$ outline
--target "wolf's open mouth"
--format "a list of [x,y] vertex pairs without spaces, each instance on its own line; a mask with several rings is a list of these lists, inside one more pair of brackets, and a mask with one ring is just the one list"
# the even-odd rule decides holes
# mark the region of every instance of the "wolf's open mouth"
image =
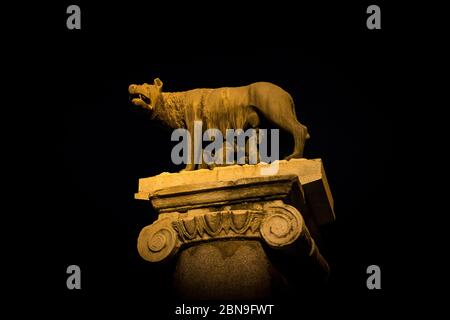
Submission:
[[145,103],[148,105],[152,104],[151,103],[151,100],[149,98],[142,94],[138,93],[134,94],[131,94],[130,97],[131,100],[135,98],[139,98],[140,99]]

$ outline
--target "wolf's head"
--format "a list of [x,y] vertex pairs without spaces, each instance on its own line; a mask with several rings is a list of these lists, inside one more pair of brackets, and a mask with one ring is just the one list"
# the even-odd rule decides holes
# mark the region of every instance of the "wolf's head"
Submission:
[[163,82],[158,78],[156,78],[153,85],[145,83],[141,85],[131,84],[128,89],[131,101],[134,105],[139,106],[148,110],[153,111],[156,105],[160,98],[162,90]]

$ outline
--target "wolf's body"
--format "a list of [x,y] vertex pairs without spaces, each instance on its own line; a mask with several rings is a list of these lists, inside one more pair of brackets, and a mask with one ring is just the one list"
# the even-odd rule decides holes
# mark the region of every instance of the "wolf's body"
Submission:
[[[226,129],[245,129],[251,127],[256,128],[259,124],[259,116],[261,115],[281,129],[290,133],[294,138],[295,144],[293,153],[285,159],[302,157],[305,142],[309,137],[306,127],[297,120],[293,100],[289,93],[274,84],[266,82],[259,82],[240,87],[226,87],[214,89],[196,89],[182,92],[166,93],[162,92],[162,82],[156,78],[154,84],[130,85],[129,90],[130,95],[134,96],[133,104],[152,110],[152,117],[161,121],[172,128],[186,128],[190,132],[194,132],[194,121],[202,121],[204,129],[217,128],[224,134]],[[193,170],[196,166],[192,163],[187,165],[186,170]]]

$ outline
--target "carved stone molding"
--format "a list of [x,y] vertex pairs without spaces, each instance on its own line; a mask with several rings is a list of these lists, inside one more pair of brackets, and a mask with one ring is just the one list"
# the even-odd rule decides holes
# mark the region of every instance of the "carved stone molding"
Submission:
[[228,211],[209,212],[198,215],[188,215],[184,218],[180,218],[172,223],[173,228],[177,231],[180,241],[184,244],[194,242],[220,239],[241,237],[246,238],[260,238],[259,228],[264,215],[263,211],[249,210],[226,210]]
[[138,237],[137,245],[140,256],[151,263],[171,261],[170,266],[174,266],[173,282],[177,295],[183,298],[192,299],[268,297],[272,294],[273,283],[302,287],[326,281],[331,271],[314,240],[320,237],[320,226],[334,220],[333,202],[326,180],[321,161],[315,160],[293,159],[289,161],[280,161],[278,174],[270,176],[258,174],[263,165],[252,165],[221,167],[213,169],[160,175],[140,180],[137,198],[147,200],[159,218],[151,224],[143,228]]
[[262,210],[248,210],[238,209],[232,210],[189,212],[184,214],[176,213],[169,213],[161,214],[159,219],[152,224],[142,229],[138,239],[138,251],[145,260],[152,262],[164,261],[172,257],[183,247],[194,243],[209,241],[231,239],[260,239],[272,248],[279,249],[290,245],[297,241],[306,241],[303,252],[308,251],[310,256],[315,249],[314,241],[310,235],[300,212],[295,208],[280,201],[272,201],[261,204]]
[[307,229],[303,219],[299,211],[290,205],[282,204],[267,207],[265,217],[262,222],[260,230],[262,237],[269,246],[273,248],[277,248],[291,244],[298,239],[301,233],[307,231]]
[[142,258],[151,262],[157,262],[165,260],[175,255],[180,246],[180,242],[177,233],[172,226],[172,223],[176,216],[172,217],[165,217],[154,222],[154,223],[143,228],[140,233],[138,239],[138,251]]
[[[212,183],[216,184],[229,182],[234,183],[239,179],[248,179],[260,177],[263,169],[267,168],[267,164],[260,163],[256,165],[236,165],[221,167],[217,167],[212,170],[205,169],[175,173],[163,173],[153,177],[143,178],[139,180],[139,190],[134,197],[146,201],[150,200],[155,209],[159,212],[165,211],[167,207],[173,207],[177,205],[176,202],[170,202],[170,191],[174,187],[179,188],[178,191],[182,190],[182,186],[187,186],[189,191],[193,190],[194,185],[206,185]],[[288,161],[284,160],[278,161],[279,167],[277,176],[290,175],[295,175],[298,179],[302,188],[306,202],[310,210],[311,217],[319,226],[333,222],[335,220],[334,207],[334,202],[321,159],[292,159]],[[180,203],[186,205],[191,199],[187,197]],[[304,216],[307,223],[310,217]],[[210,198],[211,194],[210,192],[205,199]],[[260,191],[256,196],[263,196]],[[199,200],[198,196],[193,200]],[[282,189],[277,187],[281,192],[282,194]],[[273,188],[271,194],[275,193]],[[226,200],[230,200],[227,195]],[[198,203],[193,203],[190,205],[195,205]]]
[[321,256],[313,238],[316,225],[309,207],[305,202],[303,190],[296,175],[276,175],[239,179],[223,182],[222,181],[176,186],[160,189],[150,194],[149,199],[159,216],[154,223],[142,229],[138,239],[138,251],[145,260],[152,262],[165,261],[176,255],[179,250],[185,247],[203,242],[234,239],[244,240],[258,239],[270,248],[288,256],[307,257],[320,263],[322,269],[329,270],[326,262]]
[[264,212],[256,210],[227,210],[213,212],[205,211],[202,213],[187,213],[183,214],[175,213],[171,213],[161,214],[158,220],[142,229],[138,238],[138,250],[142,258],[151,262],[158,262],[166,260],[174,256],[180,248],[189,244],[197,242],[236,238],[257,239],[261,237],[260,232],[260,226],[264,216]]
[[[181,185],[158,190],[148,196],[153,207],[158,213],[181,212],[185,212],[194,209],[208,208],[238,203],[265,201],[281,199],[288,197],[295,184],[299,184],[298,177],[294,175],[277,175],[273,176],[262,176],[258,177],[237,179],[233,181],[217,182],[212,182],[200,184],[195,183],[188,185]],[[302,194],[298,195],[303,198]],[[299,191],[301,194],[301,187]]]

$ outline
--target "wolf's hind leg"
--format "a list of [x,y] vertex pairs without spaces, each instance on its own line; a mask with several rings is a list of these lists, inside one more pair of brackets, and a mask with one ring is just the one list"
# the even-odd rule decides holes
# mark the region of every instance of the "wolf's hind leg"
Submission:
[[287,131],[291,133],[294,139],[295,144],[293,153],[285,158],[285,160],[289,160],[293,158],[302,158],[303,156],[304,146],[306,141],[309,137],[309,135],[306,127],[296,120],[295,120],[287,127]]

